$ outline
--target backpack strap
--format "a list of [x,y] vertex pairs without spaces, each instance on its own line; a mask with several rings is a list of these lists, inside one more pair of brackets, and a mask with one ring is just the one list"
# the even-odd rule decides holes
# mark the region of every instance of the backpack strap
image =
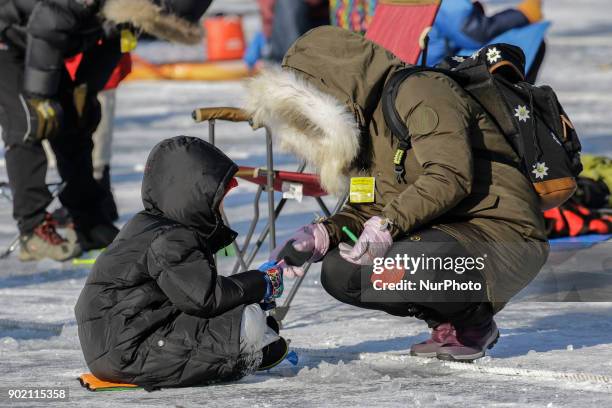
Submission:
[[398,183],[405,183],[405,175],[404,162],[407,150],[411,149],[411,135],[403,119],[397,111],[395,103],[400,86],[407,78],[414,74],[422,72],[437,72],[446,75],[457,81],[463,77],[459,74],[448,70],[423,66],[415,66],[400,70],[395,72],[384,86],[382,98],[382,110],[385,121],[392,133],[398,140],[398,147],[395,153],[393,162],[395,171],[396,179]]

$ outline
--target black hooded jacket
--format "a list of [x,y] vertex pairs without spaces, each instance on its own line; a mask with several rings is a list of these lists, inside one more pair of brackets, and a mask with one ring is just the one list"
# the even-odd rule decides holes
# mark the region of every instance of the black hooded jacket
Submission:
[[51,98],[56,97],[65,71],[63,60],[83,52],[83,58],[77,74],[77,84],[86,83],[92,92],[101,91],[121,56],[119,38],[116,32],[112,34],[104,30],[99,13],[102,1],[98,0],[0,0],[0,40],[23,55],[25,61],[24,90],[29,95]]
[[[152,30],[151,34],[168,40],[182,42],[199,40],[197,22],[213,0],[146,0],[137,3],[133,0],[0,0],[0,40],[25,58],[24,89],[28,95],[49,98],[56,98],[64,73],[64,60],[83,52],[83,58],[76,75],[76,84],[87,84],[90,91],[94,93],[101,90],[121,57],[119,32],[115,23],[139,26],[144,29]],[[107,16],[105,6],[114,3],[112,16]]]
[[244,305],[260,302],[266,293],[265,279],[259,271],[250,271],[228,277],[218,276],[212,255],[233,240],[237,234],[223,224],[218,209],[227,185],[237,170],[237,166],[217,148],[197,138],[181,136],[160,142],[149,155],[142,186],[142,195],[145,209],[128,222],[111,245],[100,255],[89,276],[75,308],[80,341],[86,361],[93,374],[104,380],[133,383],[150,387],[172,387],[204,384],[214,381],[233,380],[240,376],[239,352],[240,326]]

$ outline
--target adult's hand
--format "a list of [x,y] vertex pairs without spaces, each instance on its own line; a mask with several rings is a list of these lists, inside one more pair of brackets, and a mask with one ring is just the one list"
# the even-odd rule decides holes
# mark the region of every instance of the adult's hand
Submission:
[[328,252],[330,243],[329,233],[322,224],[316,223],[303,226],[298,230],[282,245],[276,248],[271,255],[269,259],[277,261],[283,261],[284,266],[284,273],[286,277],[303,276],[304,272],[303,265],[308,262],[318,262]]
[[376,216],[369,219],[364,225],[364,229],[357,242],[352,247],[345,243],[340,243],[339,248],[341,257],[347,261],[359,265],[372,265],[375,258],[383,257],[391,246],[393,242],[393,238],[389,230],[389,223],[380,217]]

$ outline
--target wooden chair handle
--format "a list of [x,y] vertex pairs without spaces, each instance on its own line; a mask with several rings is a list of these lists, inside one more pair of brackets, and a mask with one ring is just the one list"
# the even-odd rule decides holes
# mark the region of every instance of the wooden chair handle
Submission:
[[194,110],[192,114],[193,119],[198,123],[210,120],[221,120],[235,122],[250,122],[252,117],[245,111],[243,109],[230,107],[212,107],[210,108],[199,108]]

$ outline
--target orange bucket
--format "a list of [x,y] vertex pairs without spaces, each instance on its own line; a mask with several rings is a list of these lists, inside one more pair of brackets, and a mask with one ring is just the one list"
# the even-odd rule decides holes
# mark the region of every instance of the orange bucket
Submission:
[[242,18],[239,16],[225,16],[222,15],[205,18],[204,25],[206,32],[206,43],[208,60],[213,61],[239,59],[243,57],[245,50],[245,44],[244,35],[242,27]]

